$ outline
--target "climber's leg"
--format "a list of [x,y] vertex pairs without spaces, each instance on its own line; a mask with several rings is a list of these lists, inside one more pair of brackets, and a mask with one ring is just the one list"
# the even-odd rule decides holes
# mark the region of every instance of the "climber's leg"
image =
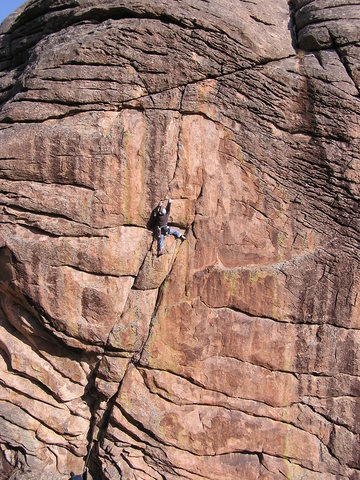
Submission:
[[164,236],[162,232],[158,237],[157,239],[157,243],[158,255],[162,255],[163,254],[164,246]]
[[187,238],[177,230],[170,227],[168,229],[168,234],[172,235],[179,239],[184,240]]

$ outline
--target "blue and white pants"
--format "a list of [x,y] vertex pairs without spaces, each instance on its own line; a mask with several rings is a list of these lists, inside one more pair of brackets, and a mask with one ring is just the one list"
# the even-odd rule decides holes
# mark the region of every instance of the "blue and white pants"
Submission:
[[177,238],[179,238],[183,235],[180,232],[175,229],[168,226],[164,227],[162,227],[160,231],[160,234],[157,240],[158,242],[158,250],[162,250],[164,247],[164,241],[165,235],[172,235]]

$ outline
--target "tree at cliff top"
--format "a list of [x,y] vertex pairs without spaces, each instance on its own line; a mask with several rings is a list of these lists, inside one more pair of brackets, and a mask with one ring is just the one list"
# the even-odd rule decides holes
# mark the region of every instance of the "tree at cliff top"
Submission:
[[[249,480],[305,479],[310,480],[360,479],[360,322],[359,221],[360,145],[360,0],[299,0],[249,1],[154,0],[30,0],[1,25],[0,200],[0,478],[66,480],[71,470],[81,472],[88,457],[89,476],[97,480],[174,479]],[[173,198],[172,223],[188,236],[184,243],[167,237],[165,254],[159,258],[148,220],[155,205],[169,197]]]

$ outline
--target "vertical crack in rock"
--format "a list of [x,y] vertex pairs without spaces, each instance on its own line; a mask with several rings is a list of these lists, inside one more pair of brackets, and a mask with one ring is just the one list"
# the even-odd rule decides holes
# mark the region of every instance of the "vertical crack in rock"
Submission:
[[157,313],[163,297],[163,291],[170,275],[172,271],[173,266],[176,259],[177,251],[179,247],[177,246],[175,251],[174,251],[169,270],[164,279],[162,283],[159,287],[154,309],[151,318],[150,322],[147,336],[143,343],[143,344],[140,350],[133,355],[132,362],[136,365],[141,365],[141,358],[143,354],[144,349],[151,335],[154,323],[156,319]]
[[[101,475],[100,467],[98,457],[99,451],[99,447],[106,436],[108,427],[112,413],[113,408],[118,398],[122,383],[128,372],[131,365],[141,365],[141,356],[151,334],[153,326],[162,297],[163,288],[167,281],[176,258],[176,252],[175,250],[168,273],[162,283],[159,287],[154,309],[150,322],[147,335],[142,344],[141,348],[136,352],[131,357],[122,379],[119,383],[116,391],[110,399],[107,399],[105,409],[99,418],[100,405],[101,401],[98,397],[99,393],[95,387],[95,383],[98,373],[99,367],[104,357],[111,352],[107,340],[107,345],[101,357],[89,378],[87,397],[90,402],[90,406],[92,414],[88,436],[88,444],[87,455],[85,461],[85,466],[88,467],[93,477],[96,478]],[[151,244],[148,253],[152,254],[153,248],[153,244]],[[143,265],[145,261],[146,255],[144,257]]]
[[[88,444],[87,453],[84,464],[91,474],[93,478],[101,478],[101,468],[99,464],[98,453],[99,455],[99,447],[106,433],[113,407],[115,403],[120,390],[122,381],[118,385],[116,392],[111,398],[107,400],[105,409],[99,417],[101,411],[100,406],[101,401],[99,398],[99,393],[95,386],[95,382],[101,360],[100,359],[90,378],[89,385],[88,395],[91,402],[91,409],[92,413],[88,437]],[[126,369],[124,376],[126,375]]]
[[95,382],[98,370],[101,360],[98,361],[95,367],[88,378],[88,382],[84,398],[85,398],[89,406],[91,414],[87,436],[87,451],[86,456],[84,459],[84,471],[88,468],[91,472],[94,468],[92,462],[92,458],[95,441],[96,441],[95,436],[96,429],[98,428],[98,423],[97,412],[99,405],[98,394],[95,386]]
[[296,11],[294,4],[295,3],[291,0],[288,2],[289,12],[289,29],[291,33],[293,50],[297,50],[298,49],[298,45],[297,30],[295,17]]
[[[360,84],[356,82],[351,68],[347,59],[347,54],[346,50],[343,45],[339,45],[339,44],[335,35],[329,30],[328,29],[328,33],[332,43],[332,47],[335,51],[341,63],[344,67],[346,71],[348,76],[351,80],[351,81],[358,92],[358,96],[360,97]],[[359,6],[360,8],[360,3]]]

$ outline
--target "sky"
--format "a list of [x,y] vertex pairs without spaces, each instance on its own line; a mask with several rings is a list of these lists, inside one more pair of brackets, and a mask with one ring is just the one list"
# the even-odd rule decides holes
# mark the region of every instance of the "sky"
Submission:
[[16,10],[19,6],[26,2],[24,1],[26,0],[0,0],[0,23],[11,13]]

